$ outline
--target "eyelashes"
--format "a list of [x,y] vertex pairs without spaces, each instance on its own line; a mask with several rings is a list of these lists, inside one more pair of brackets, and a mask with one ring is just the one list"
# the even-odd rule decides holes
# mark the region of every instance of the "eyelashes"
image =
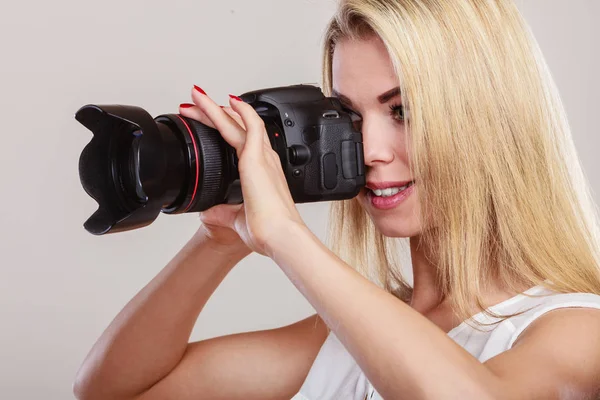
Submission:
[[399,121],[405,121],[405,114],[403,105],[399,104],[391,105],[390,106],[390,115],[395,119]]
[[[399,122],[404,122],[407,118],[405,110],[403,104],[392,104],[388,107],[390,108],[389,114],[393,119]],[[342,110],[348,113],[351,117],[353,123],[358,124],[362,123],[362,116],[355,111],[345,106],[342,106]]]

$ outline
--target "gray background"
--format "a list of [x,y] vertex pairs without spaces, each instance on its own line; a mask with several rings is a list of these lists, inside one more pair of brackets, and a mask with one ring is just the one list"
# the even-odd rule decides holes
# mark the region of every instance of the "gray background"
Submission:
[[[179,103],[188,101],[192,84],[201,86],[216,100],[226,105],[227,94],[294,83],[320,83],[320,45],[323,29],[335,6],[332,0],[183,1],[91,1],[59,0],[51,2],[3,2],[0,14],[0,107],[2,130],[0,175],[2,183],[0,309],[0,399],[72,399],[71,385],[76,370],[94,341],[131,297],[152,279],[193,233],[199,224],[195,215],[161,216],[149,228],[97,238],[85,232],[81,224],[97,207],[80,186],[77,167],[80,152],[92,135],[72,117],[84,103],[140,105],[154,115],[176,112]],[[562,95],[582,162],[596,194],[600,189],[597,118],[600,102],[599,0],[520,0],[519,4],[540,43]],[[232,271],[207,304],[193,333],[193,340],[236,332],[276,327],[296,321],[315,311],[271,260],[253,254]],[[325,237],[327,204],[299,205],[306,222],[321,239]]]

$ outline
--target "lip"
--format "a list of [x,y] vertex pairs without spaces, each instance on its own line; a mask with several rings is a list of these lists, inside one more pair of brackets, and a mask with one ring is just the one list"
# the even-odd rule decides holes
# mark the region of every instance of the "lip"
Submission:
[[376,197],[372,191],[367,191],[366,195],[366,199],[367,203],[375,209],[380,210],[389,210],[393,209],[398,206],[406,200],[414,192],[416,183],[415,183],[403,191],[391,196],[383,198],[383,197]]
[[391,181],[381,182],[371,181],[367,181],[366,186],[368,189],[372,190],[377,189],[381,190],[394,187],[401,187],[413,181],[414,180],[409,180],[405,181]]

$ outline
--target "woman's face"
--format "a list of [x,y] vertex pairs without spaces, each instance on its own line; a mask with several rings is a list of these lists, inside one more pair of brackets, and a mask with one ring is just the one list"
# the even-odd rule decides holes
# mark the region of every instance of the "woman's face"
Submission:
[[383,43],[378,37],[374,36],[370,39],[362,40],[342,40],[336,45],[333,57],[332,72],[333,95],[339,98],[342,104],[355,119],[357,129],[362,132],[363,138],[367,185],[358,196],[359,201],[383,235],[391,237],[410,237],[419,235],[421,229],[419,222],[418,186],[410,186],[406,189],[398,191],[405,183],[414,180],[409,166],[408,155],[409,138],[403,119],[402,98],[399,92],[399,81]]

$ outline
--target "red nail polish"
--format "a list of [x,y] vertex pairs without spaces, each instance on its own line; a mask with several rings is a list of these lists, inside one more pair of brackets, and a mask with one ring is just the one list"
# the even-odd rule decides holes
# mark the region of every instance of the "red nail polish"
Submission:
[[237,96],[230,94],[229,93],[230,98],[231,98],[238,101],[243,101],[242,99]]
[[195,85],[194,84],[194,89],[201,93],[202,94],[206,95],[206,92],[201,88]]
[[194,104],[187,103],[183,103],[179,105],[181,106],[179,107],[186,109],[184,108],[189,108],[194,107]]

